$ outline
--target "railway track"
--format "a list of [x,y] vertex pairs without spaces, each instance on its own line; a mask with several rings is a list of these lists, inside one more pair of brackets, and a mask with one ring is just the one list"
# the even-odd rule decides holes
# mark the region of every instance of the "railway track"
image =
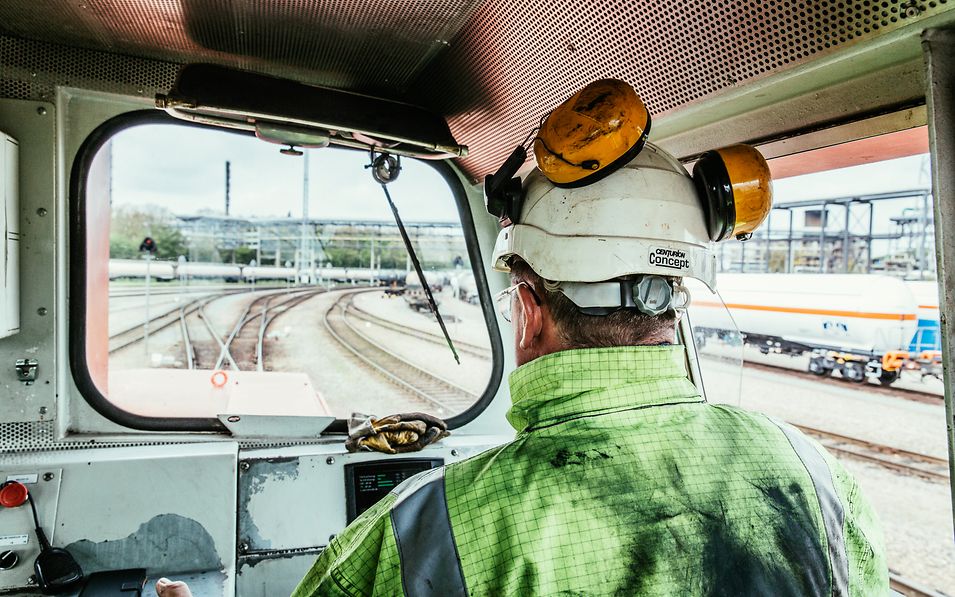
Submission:
[[[148,319],[149,334],[157,332],[180,322],[180,311],[190,315],[198,310],[200,304],[206,297],[194,299],[183,305],[164,310]],[[138,343],[145,338],[144,326],[148,323],[144,321],[124,330],[109,336],[109,354]],[[218,297],[230,293],[223,293]]]
[[[264,348],[265,336],[269,325],[276,316],[326,290],[317,288],[309,288],[283,292],[272,292],[256,298],[248,304],[236,322],[228,336],[223,340],[217,335],[220,345],[219,355],[213,368],[220,369],[227,362],[233,370],[249,370],[264,371],[264,362],[265,352]],[[257,327],[251,324],[258,322]]]
[[[162,296],[192,294],[200,294],[220,293],[232,290],[241,291],[276,290],[287,289],[286,285],[272,285],[262,284],[252,285],[244,283],[233,283],[233,284],[177,286],[173,288],[151,288],[149,296]],[[111,290],[109,294],[109,299],[142,297],[146,294],[142,287],[135,288],[123,288]]]
[[[415,328],[390,321],[372,314],[349,302],[347,309],[347,314],[375,325],[419,339],[442,346],[447,346],[447,342],[443,336],[426,332]],[[466,353],[484,360],[489,360],[493,357],[490,348],[454,339],[454,347],[461,353]]]
[[947,482],[949,478],[947,459],[941,458],[897,448],[801,425],[793,425],[808,435],[815,437],[831,452],[855,459],[874,463],[894,471],[916,476],[929,480]]
[[744,367],[752,369],[772,372],[803,379],[808,379],[813,381],[846,389],[853,389],[868,393],[885,395],[921,403],[940,405],[945,400],[942,396],[933,393],[890,386],[884,386],[871,383],[854,383],[847,380],[830,376],[821,376],[805,371],[779,365],[774,365],[743,360]]
[[478,395],[450,381],[422,369],[406,360],[362,333],[349,322],[348,311],[355,292],[348,292],[343,294],[325,313],[324,324],[329,334],[349,352],[376,371],[383,377],[409,393],[437,409],[437,414],[443,416],[460,412],[477,401]]
[[[148,320],[150,335],[178,324],[182,342],[183,356],[187,369],[221,369],[224,365],[233,370],[254,370],[263,371],[264,350],[263,345],[268,325],[276,314],[294,306],[325,289],[305,289],[286,292],[272,288],[262,291],[269,294],[255,298],[242,313],[228,335],[223,335],[215,326],[206,312],[206,307],[215,300],[234,294],[246,293],[249,289],[241,288],[197,297],[182,305],[163,310]],[[145,337],[144,322],[110,336],[108,352],[113,353],[141,342]],[[208,341],[198,341],[190,327],[190,318],[196,318],[201,322],[214,346],[208,347]],[[250,323],[259,320],[261,324],[252,329]],[[233,350],[241,355],[241,362],[234,357]]]
[[[226,358],[233,370],[238,370],[238,366],[235,362],[230,352],[226,349],[221,334],[205,311],[205,307],[215,299],[202,302],[195,314],[200,320],[216,346],[211,348],[203,347],[201,351],[196,349],[188,335],[184,335],[184,348],[187,354],[191,352],[194,356],[200,353],[205,355],[203,361],[207,360],[210,364],[206,368],[215,369],[221,368],[213,365],[224,353]],[[198,363],[194,363],[195,368],[199,368]],[[188,323],[185,328],[188,332]]]
[[890,588],[906,597],[947,597],[947,595],[904,578],[894,573],[889,572]]

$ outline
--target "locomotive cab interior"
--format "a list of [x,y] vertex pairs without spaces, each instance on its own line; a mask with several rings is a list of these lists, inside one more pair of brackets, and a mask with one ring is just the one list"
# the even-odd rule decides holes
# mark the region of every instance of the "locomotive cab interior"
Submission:
[[[938,417],[949,424],[936,438],[948,447],[943,487],[950,491],[954,399],[950,336],[955,296],[955,249],[948,224],[955,215],[955,4],[935,1],[718,3],[708,7],[650,2],[645,6],[464,0],[437,7],[425,2],[245,2],[86,2],[59,5],[10,0],[0,5],[0,246],[0,484],[0,539],[0,594],[39,595],[45,581],[34,560],[55,548],[75,561],[48,557],[47,574],[67,579],[74,564],[86,575],[125,571],[117,582],[152,585],[161,575],[187,581],[196,597],[289,595],[324,548],[344,527],[409,476],[510,442],[508,374],[515,369],[512,328],[496,313],[492,297],[512,283],[490,263],[500,225],[486,210],[485,182],[553,107],[592,80],[613,76],[632,83],[652,114],[651,140],[691,169],[707,150],[742,142],[758,148],[777,180],[929,153],[940,330]],[[744,336],[727,309],[755,298],[720,296],[690,285],[691,309],[678,328],[691,380],[710,400],[740,403]],[[345,438],[369,418],[419,410],[446,420],[451,434],[416,453],[348,451]],[[836,356],[843,370],[865,376],[868,362],[882,363],[872,380],[896,371],[885,350],[855,366]],[[800,337],[770,347],[777,353],[845,349],[845,343],[819,347]],[[833,291],[854,310],[861,295],[851,281]],[[80,595],[81,585],[65,581],[64,594]],[[532,158],[519,166],[518,177],[532,170]],[[911,338],[914,314],[900,333]],[[952,525],[951,502],[940,516]]]

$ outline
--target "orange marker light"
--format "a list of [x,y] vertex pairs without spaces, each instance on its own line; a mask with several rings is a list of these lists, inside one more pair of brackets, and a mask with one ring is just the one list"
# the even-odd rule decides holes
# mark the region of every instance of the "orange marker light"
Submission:
[[225,386],[228,381],[228,376],[226,372],[220,370],[213,373],[210,380],[213,386],[217,388],[221,388]]

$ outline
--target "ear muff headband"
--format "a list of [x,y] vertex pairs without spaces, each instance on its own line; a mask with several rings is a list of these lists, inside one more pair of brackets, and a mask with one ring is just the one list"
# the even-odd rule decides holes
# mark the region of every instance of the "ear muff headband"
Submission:
[[694,169],[693,177],[705,214],[707,227],[711,240],[720,241],[730,237],[744,237],[752,233],[767,216],[772,207],[772,188],[769,167],[757,149],[744,145],[735,145],[729,147],[708,151],[698,161]]

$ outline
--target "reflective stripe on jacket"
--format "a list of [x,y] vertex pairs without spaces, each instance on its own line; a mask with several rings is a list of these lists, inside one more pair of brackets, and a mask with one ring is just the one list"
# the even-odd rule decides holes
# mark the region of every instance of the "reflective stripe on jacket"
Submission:
[[682,346],[658,346],[564,351],[539,358],[514,371],[510,379],[513,406],[507,417],[518,431],[515,441],[460,462],[413,477],[360,517],[330,544],[294,593],[295,597],[326,595],[436,596],[473,595],[887,595],[888,576],[881,533],[873,512],[846,471],[817,444],[788,425],[737,408],[707,404],[687,378]]

